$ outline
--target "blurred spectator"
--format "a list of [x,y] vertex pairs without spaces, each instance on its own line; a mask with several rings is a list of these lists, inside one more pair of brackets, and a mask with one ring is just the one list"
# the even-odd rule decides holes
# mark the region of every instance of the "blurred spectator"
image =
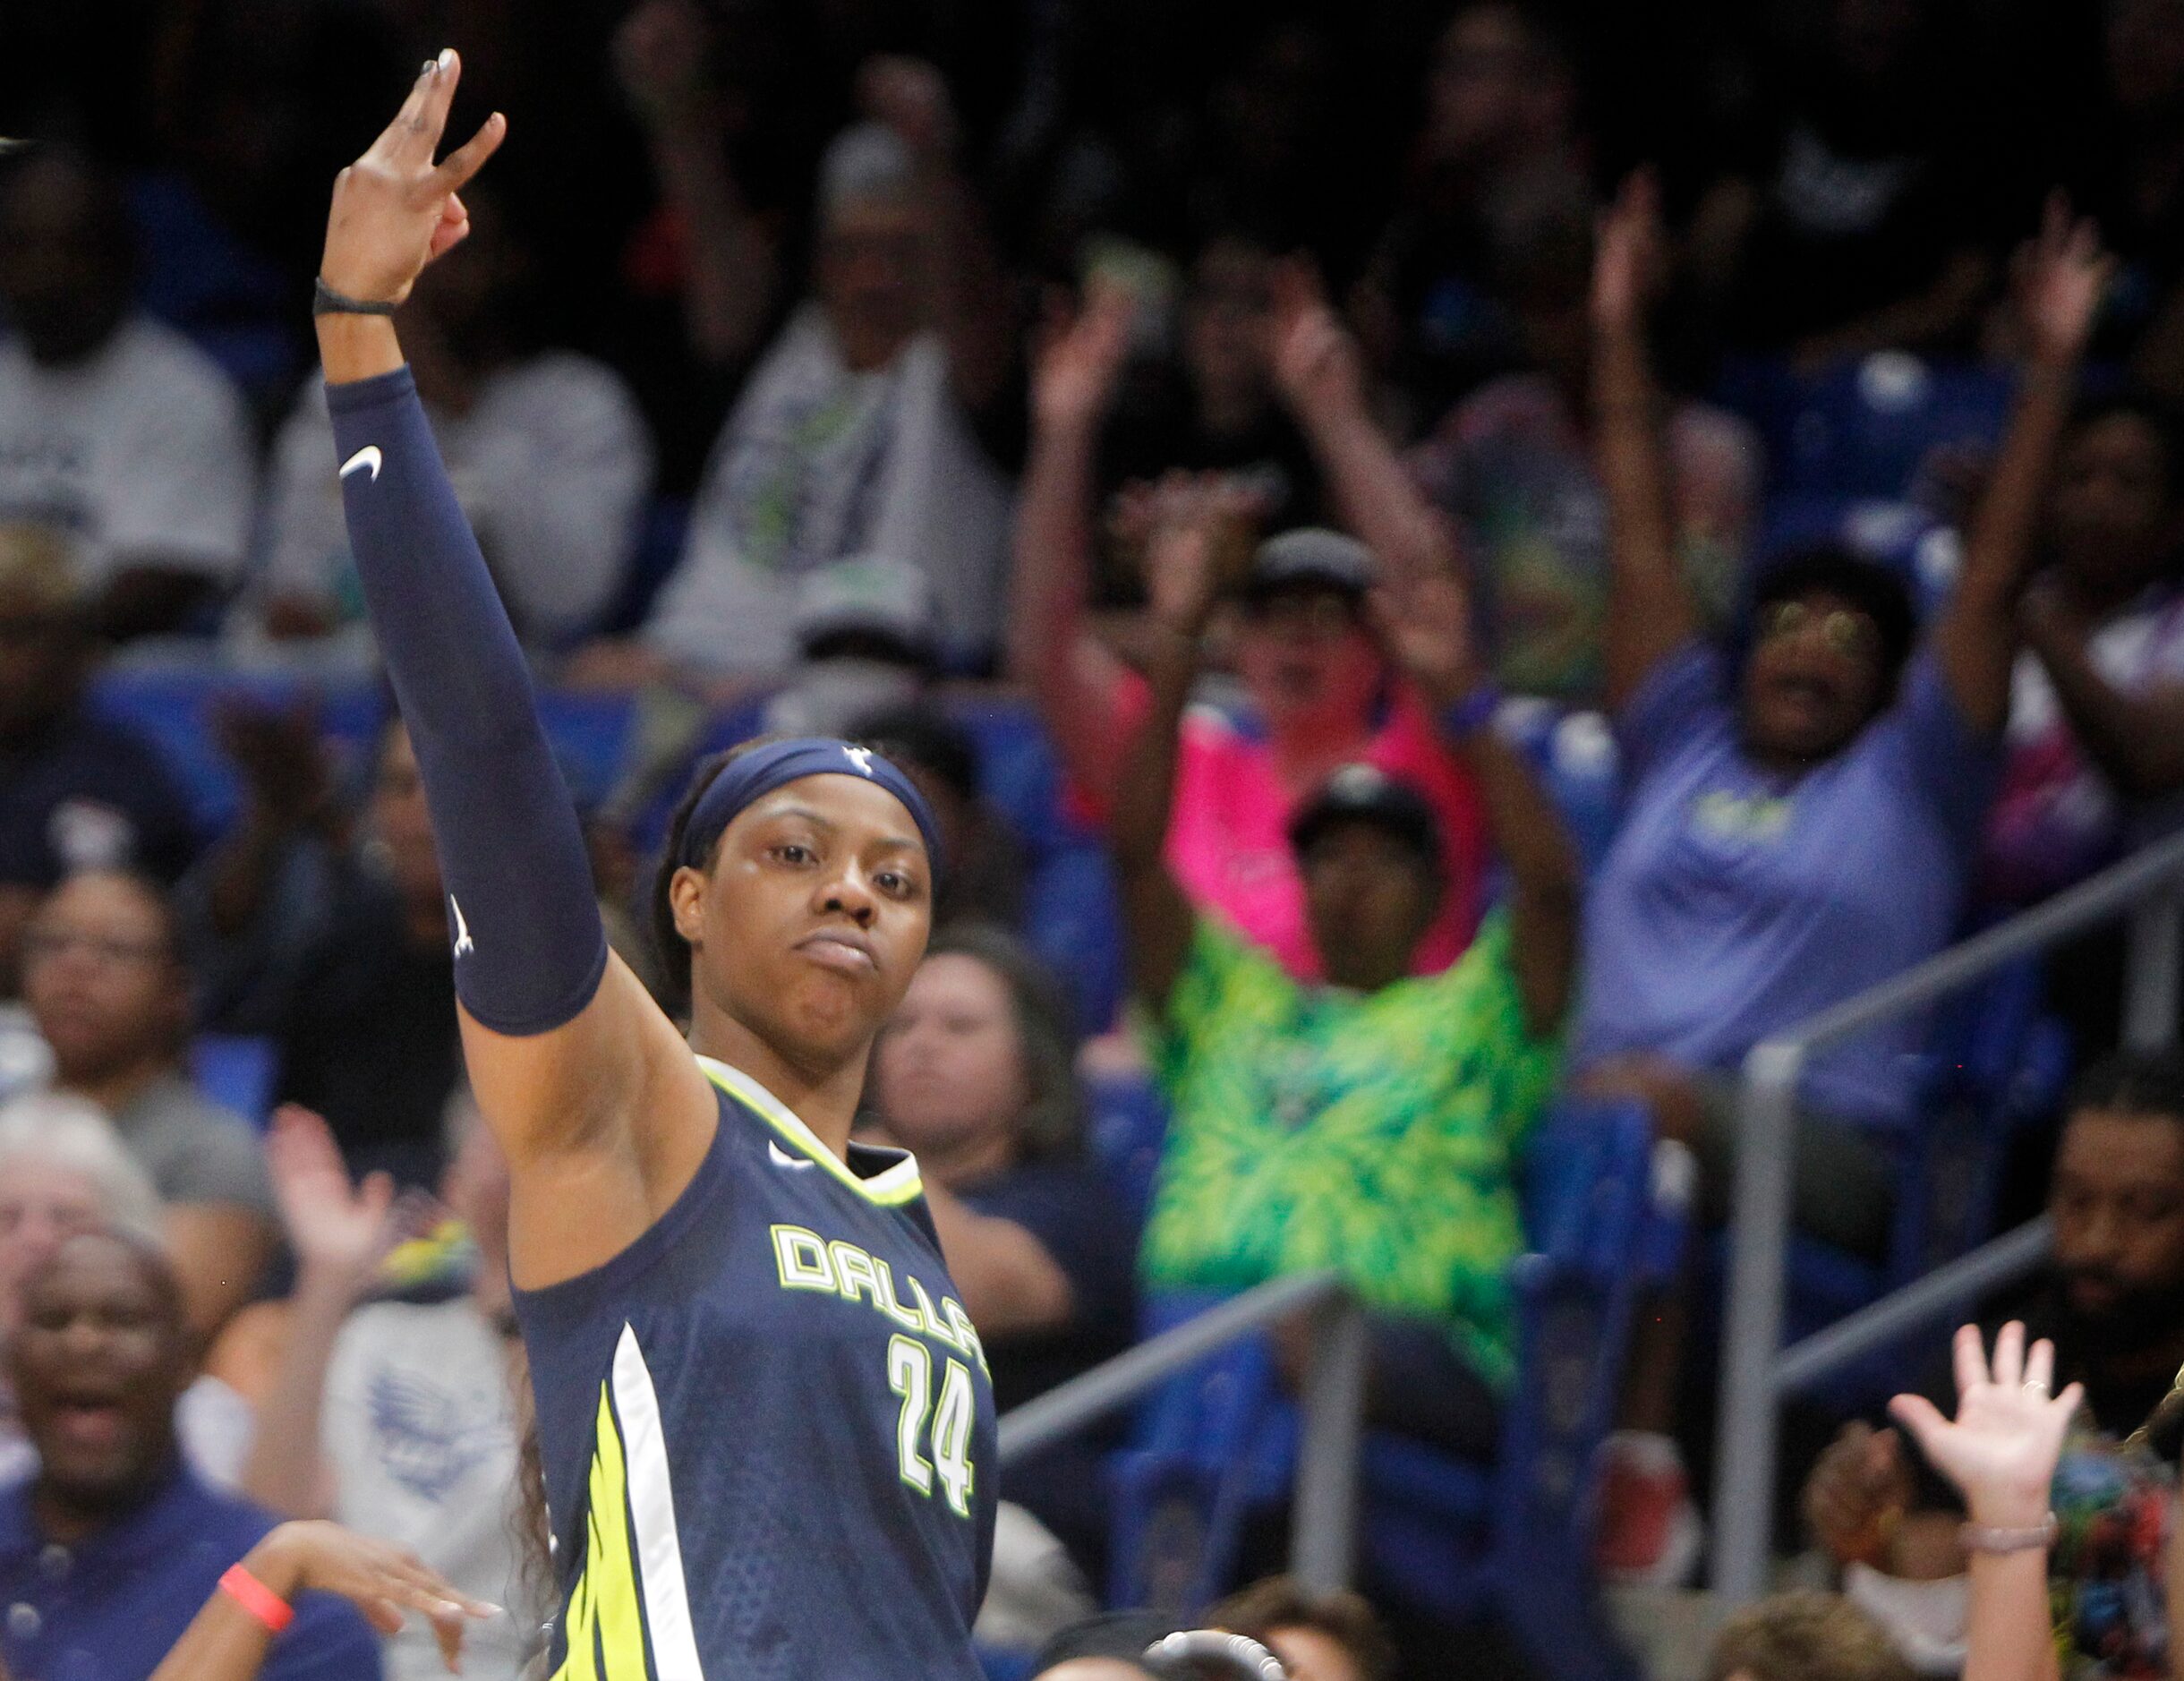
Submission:
[[[379,1174],[354,1185],[331,1134],[320,1118],[293,1105],[277,1114],[268,1153],[298,1269],[277,1370],[261,1407],[242,1485],[246,1495],[284,1516],[331,1518],[356,1532],[402,1546],[473,1598],[510,1607],[527,1600],[516,1513],[519,1429],[514,1385],[522,1380],[508,1269],[508,1173],[498,1145],[465,1097],[451,1106],[451,1161],[441,1195],[476,1249],[466,1289],[445,1301],[369,1301],[397,1230],[391,1182]],[[539,1618],[520,1617],[474,1631],[465,1644],[465,1676],[511,1681],[529,1654],[508,1635],[536,1629]],[[446,1673],[431,1628],[416,1620],[388,1644],[389,1681],[425,1681]]]
[[2184,538],[2184,442],[2169,414],[2140,398],[2121,397],[2096,402],[2080,413],[2062,442],[2047,509],[2049,567],[2034,580],[2020,615],[2027,647],[2017,661],[2008,733],[2009,759],[1987,835],[1984,885],[1989,894],[2013,906],[2034,902],[2113,861],[2131,840],[2163,826],[2162,803],[2184,785],[2184,612],[2176,570],[2180,538]]
[[1759,348],[1788,351],[1808,368],[1885,348],[1966,349],[1995,272],[1986,247],[2018,206],[1996,200],[2012,183],[1992,143],[2004,132],[1984,122],[1982,92],[1966,85],[1969,56],[1951,13],[1909,0],[1825,0],[1773,13],[1770,58],[1748,91],[1745,132],[1716,142],[1736,159],[1697,207],[1691,233],[1694,274],[1730,338]]
[[39,908],[25,934],[25,1002],[55,1057],[56,1087],[101,1107],[166,1205],[166,1248],[180,1279],[192,1328],[207,1339],[251,1297],[274,1250],[275,1213],[259,1138],[248,1120],[209,1101],[192,1085],[183,1062],[191,1028],[191,981],[175,909],[164,890],[145,878],[115,872],[90,872],[67,879]]
[[[1510,690],[1581,704],[1598,703],[1609,582],[1608,513],[1594,458],[1589,388],[1592,354],[1584,307],[1591,253],[1592,199],[1583,179],[1560,171],[1526,179],[1523,203],[1506,206],[1497,232],[1528,370],[1494,380],[1459,403],[1411,457],[1407,473],[1369,410],[1356,348],[1312,288],[1287,277],[1276,308],[1277,368],[1322,459],[1346,520],[1380,553],[1425,551],[1436,565],[1463,565],[1498,682]],[[1710,405],[1683,400],[1664,417],[1677,557],[1686,585],[1710,627],[1727,619],[1757,511],[1761,478],[1758,442],[1745,423]]]
[[87,602],[68,568],[61,540],[51,532],[23,525],[0,525],[0,992],[13,996],[18,987],[22,926],[38,899],[70,872],[133,867],[171,881],[184,869],[195,847],[188,810],[158,755],[135,736],[97,719],[84,702],[84,687],[98,652]]
[[1027,865],[1022,846],[1003,815],[981,798],[978,747],[969,732],[934,704],[922,703],[885,709],[857,718],[845,732],[851,739],[872,744],[909,775],[932,806],[939,826],[945,866],[936,885],[932,920],[936,932],[969,922],[1025,931]]
[[[13,1339],[21,1327],[26,1284],[68,1239],[87,1232],[112,1231],[155,1243],[162,1242],[163,1212],[152,1182],[128,1153],[102,1113],[81,1099],[35,1093],[0,1107],[0,1343]],[[200,1374],[183,1393],[176,1407],[175,1424],[183,1455],[195,1473],[217,1487],[235,1486],[252,1429],[252,1410],[242,1397],[218,1378]],[[36,1471],[36,1456],[9,1394],[0,1399],[0,1485],[17,1480]]]
[[[553,648],[593,629],[627,572],[653,467],[646,426],[620,376],[593,358],[541,342],[534,256],[504,201],[488,187],[465,193],[472,231],[461,252],[422,275],[404,313],[404,346],[461,501],[519,634],[528,645]],[[320,377],[309,380],[275,444],[264,573],[253,580],[247,641],[314,643],[337,632],[363,649],[369,637],[345,529],[332,431]]]
[[1268,530],[1323,523],[1318,470],[1304,437],[1281,406],[1268,353],[1275,258],[1261,243],[1241,233],[1219,233],[1201,243],[1191,263],[1179,311],[1174,355],[1143,356],[1149,333],[1166,337],[1165,269],[1151,253],[1119,253],[1093,268],[1093,284],[1119,287],[1132,298],[1132,339],[1140,354],[1122,376],[1098,445],[1096,512],[1100,537],[1093,601],[1101,607],[1142,604],[1143,492],[1171,471],[1216,471],[1233,474],[1260,497]]
[[1577,89],[1565,48],[1535,7],[1511,0],[1485,0],[1460,7],[1436,41],[1426,79],[1424,119],[1404,166],[1396,209],[1373,255],[1360,300],[1374,362],[1410,393],[1422,415],[1440,414],[1484,375],[1503,371],[1518,352],[1515,330],[1495,295],[1496,275],[1489,229],[1490,208],[1510,182],[1541,169],[1583,169],[1576,130]]
[[[938,602],[942,652],[951,663],[974,662],[990,652],[999,624],[1008,499],[1006,482],[973,433],[971,421],[998,398],[1012,350],[1012,317],[955,160],[956,119],[939,73],[917,60],[877,59],[859,74],[866,121],[838,135],[821,168],[814,290],[758,363],[716,445],[696,501],[688,544],[642,634],[653,656],[712,674],[764,675],[790,658],[789,617],[796,579],[816,566],[859,553],[886,553],[926,574]],[[670,174],[662,185],[690,199],[678,209],[693,246],[692,287],[742,286],[725,252],[748,243],[725,172]],[[748,324],[745,303],[692,304],[700,320],[729,314]]]
[[180,899],[201,976],[207,1022],[226,1032],[271,1035],[279,1047],[278,1097],[324,1114],[356,1172],[387,1170],[407,1185],[431,1186],[440,1172],[443,1113],[461,1073],[446,902],[421,778],[406,731],[397,721],[381,733],[357,836],[352,840],[333,799],[324,751],[307,708],[284,716],[235,708],[223,720],[224,743],[243,773],[247,795],[242,821],[186,883]]
[[[1631,781],[1627,815],[1588,897],[1583,977],[1571,1054],[1590,1089],[1645,1100],[1659,1132],[1697,1153],[1704,1214],[1721,1218],[1736,1147],[1736,1071],[1752,1045],[1930,957],[1953,935],[1999,764],[2016,640],[2014,610],[2081,352],[2106,276],[2091,228],[2052,216],[2024,267],[2035,354],[1950,598],[1921,642],[1897,575],[1847,554],[1825,550],[1781,565],[1759,583],[1751,641],[1739,666],[1704,640],[1677,568],[1642,330],[1655,226],[1650,183],[1628,184],[1604,229],[1594,289],[1596,394],[1614,547],[1606,679]],[[1910,1069],[1920,1023],[1908,1018],[1815,1055],[1800,1087],[1794,1216],[1813,1235],[1869,1257],[1886,1249],[1903,1140],[1916,1122]],[[1655,1318],[1625,1439],[1611,1469],[1602,1547],[1612,1567],[1633,1574],[1681,1574],[1696,1549],[1696,1522],[1666,1429],[1673,1412],[1676,1323]]]
[[[2164,1675],[2163,1544],[2173,1480],[2173,1439],[2145,1444],[2133,1437],[2169,1391],[2184,1354],[2184,1060],[2171,1053],[2118,1054],[2086,1072],[2074,1091],[2056,1154],[2049,1207],[2055,1229],[2052,1259],[2043,1276],[1983,1319],[1990,1331],[2014,1318],[2056,1347],[2054,1386],[2085,1385],[2084,1408],[2051,1498],[2062,1525],[2049,1566],[2066,1675]],[[1817,1541],[1848,1573],[1851,1595],[1883,1617],[1922,1669],[1957,1671],[1965,1612],[1960,1502],[1897,1431],[1847,1425],[1807,1480],[1804,1508]],[[1918,1388],[1939,1404],[1951,1392],[1948,1370],[1929,1370]]]
[[[1004,1412],[1123,1350],[1133,1335],[1135,1231],[1106,1181],[1084,1150],[1082,1106],[1063,1003],[1053,982],[1022,944],[997,928],[972,926],[938,931],[900,1008],[875,1046],[870,1096],[872,1119],[892,1142],[917,1155],[950,1272],[987,1353],[998,1409]],[[1026,1506],[1088,1562],[1096,1562],[1104,1538],[1104,1504],[1098,1498],[1101,1442],[1082,1438],[1004,1473],[1003,1497]]]
[[915,701],[935,676],[938,629],[933,593],[924,574],[906,561],[876,556],[836,561],[810,572],[798,587],[791,629],[800,660],[786,687],[768,702],[762,727],[765,732],[787,735],[842,735],[857,717],[881,707]]
[[218,368],[182,337],[131,306],[132,243],[118,184],[78,156],[42,147],[0,163],[0,301],[13,336],[0,341],[0,520],[44,524],[69,539],[68,562],[96,598],[95,622],[114,638],[189,628],[235,580],[243,564],[252,511],[254,447],[242,398]]
[[1853,1603],[1833,1594],[1801,1590],[1776,1594],[1736,1612],[1718,1633],[1710,1652],[1704,1681],[1912,1681],[1912,1669],[1891,1643],[1886,1630]]
[[[177,1454],[175,1406],[189,1383],[192,1360],[178,1283],[157,1253],[139,1240],[96,1233],[71,1238],[26,1284],[22,1327],[9,1345],[9,1370],[22,1419],[39,1456],[37,1478],[0,1491],[0,1594],[11,1608],[0,1642],[10,1671],[27,1677],[65,1675],[85,1681],[133,1681],[150,1675],[231,1566],[276,1525],[266,1513],[206,1488]],[[305,1595],[260,1673],[270,1681],[379,1681],[379,1640],[354,1609],[321,1596]]]
[[[1305,926],[1304,892],[1285,832],[1298,803],[1340,765],[1363,760],[1420,788],[1432,805],[1445,849],[1446,883],[1435,926],[1415,956],[1421,973],[1444,968],[1464,948],[1477,922],[1485,845],[1479,793],[1465,769],[1445,749],[1412,687],[1393,673],[1365,619],[1365,600],[1383,565],[1398,588],[1418,573],[1415,544],[1374,555],[1341,533],[1308,527],[1278,536],[1259,548],[1234,632],[1234,661],[1249,705],[1235,719],[1195,708],[1186,716],[1168,859],[1194,900],[1221,914],[1299,976],[1316,976],[1318,960]],[[1019,523],[1010,636],[1010,667],[1032,689],[1079,796],[1096,816],[1116,806],[1124,749],[1145,725],[1147,687],[1089,629],[1085,619],[1092,563],[1091,508],[1096,439],[1127,347],[1130,305],[1125,294],[1100,287],[1074,322],[1051,335],[1037,369],[1035,438]],[[1250,487],[1225,479],[1230,499],[1240,510],[1250,502]]]
[[[1265,1579],[1216,1604],[1206,1613],[1208,1624],[1256,1639],[1274,1651],[1292,1681],[1389,1681],[1395,1671],[1394,1651],[1370,1606],[1353,1591],[1316,1594],[1292,1577]],[[1791,1681],[1769,1676],[1763,1681]]]
[[1444,738],[1475,779],[1511,882],[1507,907],[1490,913],[1465,956],[1438,976],[1414,977],[1415,958],[1448,886],[1433,811],[1417,789],[1370,766],[1344,767],[1301,808],[1289,829],[1327,985],[1302,984],[1216,913],[1194,910],[1162,856],[1177,782],[1178,727],[1217,585],[1220,494],[1172,508],[1154,537],[1152,585],[1162,653],[1154,668],[1152,709],[1120,780],[1113,834],[1137,994],[1150,1014],[1149,1053],[1172,1114],[1139,1267],[1147,1284],[1165,1291],[1240,1292],[1277,1275],[1331,1266],[1343,1274],[1374,1316],[1368,1410],[1380,1422],[1475,1457],[1498,1445],[1498,1395],[1516,1367],[1507,1268],[1523,1248],[1515,1183],[1518,1155],[1557,1073],[1558,1033],[1574,963],[1577,865],[1556,813],[1520,755],[1494,733],[1454,581],[1431,579],[1393,597],[1386,617],[1408,676],[1444,717]]

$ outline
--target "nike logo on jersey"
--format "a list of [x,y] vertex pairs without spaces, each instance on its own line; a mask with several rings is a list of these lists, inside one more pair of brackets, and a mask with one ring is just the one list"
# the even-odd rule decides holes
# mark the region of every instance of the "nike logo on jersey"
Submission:
[[367,445],[357,451],[340,467],[338,476],[345,480],[360,468],[368,469],[370,478],[375,482],[382,464],[382,456],[379,446]]
[[785,1151],[775,1142],[768,1140],[769,1159],[776,1165],[790,1169],[808,1169],[815,1167],[817,1164],[809,1158],[794,1156]]
[[475,951],[474,942],[467,929],[466,923],[458,903],[451,893],[449,901],[456,929],[456,936],[453,946],[453,956],[458,959]]

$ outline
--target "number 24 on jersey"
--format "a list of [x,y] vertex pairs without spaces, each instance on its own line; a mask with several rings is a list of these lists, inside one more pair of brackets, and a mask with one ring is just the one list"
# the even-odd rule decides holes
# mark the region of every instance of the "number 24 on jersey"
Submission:
[[[976,1472],[968,1453],[977,1411],[971,1376],[962,1361],[946,1359],[936,1404],[934,1399],[932,1353],[924,1341],[900,1334],[892,1338],[887,1352],[890,1389],[901,1399],[897,1431],[900,1477],[905,1484],[930,1497],[936,1476],[951,1508],[960,1516],[968,1517]],[[928,1420],[930,1458],[921,1448],[928,1440]]]

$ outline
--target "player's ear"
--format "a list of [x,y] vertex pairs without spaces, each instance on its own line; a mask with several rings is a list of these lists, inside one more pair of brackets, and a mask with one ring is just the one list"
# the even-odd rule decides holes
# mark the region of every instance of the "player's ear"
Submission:
[[709,883],[704,873],[689,866],[683,866],[676,871],[669,884],[669,896],[676,931],[686,942],[696,943],[703,931],[704,901]]

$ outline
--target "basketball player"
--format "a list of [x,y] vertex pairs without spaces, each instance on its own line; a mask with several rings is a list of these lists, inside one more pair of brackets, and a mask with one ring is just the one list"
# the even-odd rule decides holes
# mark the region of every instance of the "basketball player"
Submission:
[[512,1166],[510,1266],[533,1378],[561,1609],[550,1672],[568,1681],[974,1678],[969,1631],[985,1583],[995,1486],[991,1389],[977,1336],[949,1282],[910,1156],[849,1143],[872,1039],[901,999],[926,948],[939,849],[926,802],[884,758],[831,738],[771,742],[730,757],[687,798],[671,839],[662,912],[692,998],[687,1041],[605,943],[576,820],[534,712],[524,660],[446,477],[388,316],[426,264],[465,236],[461,188],[506,135],[499,114],[439,166],[432,162],[460,70],[452,51],[426,64],[396,120],[337,182],[315,308],[350,533],[371,619],[421,764],[444,869],[465,1060],[477,1100]]

